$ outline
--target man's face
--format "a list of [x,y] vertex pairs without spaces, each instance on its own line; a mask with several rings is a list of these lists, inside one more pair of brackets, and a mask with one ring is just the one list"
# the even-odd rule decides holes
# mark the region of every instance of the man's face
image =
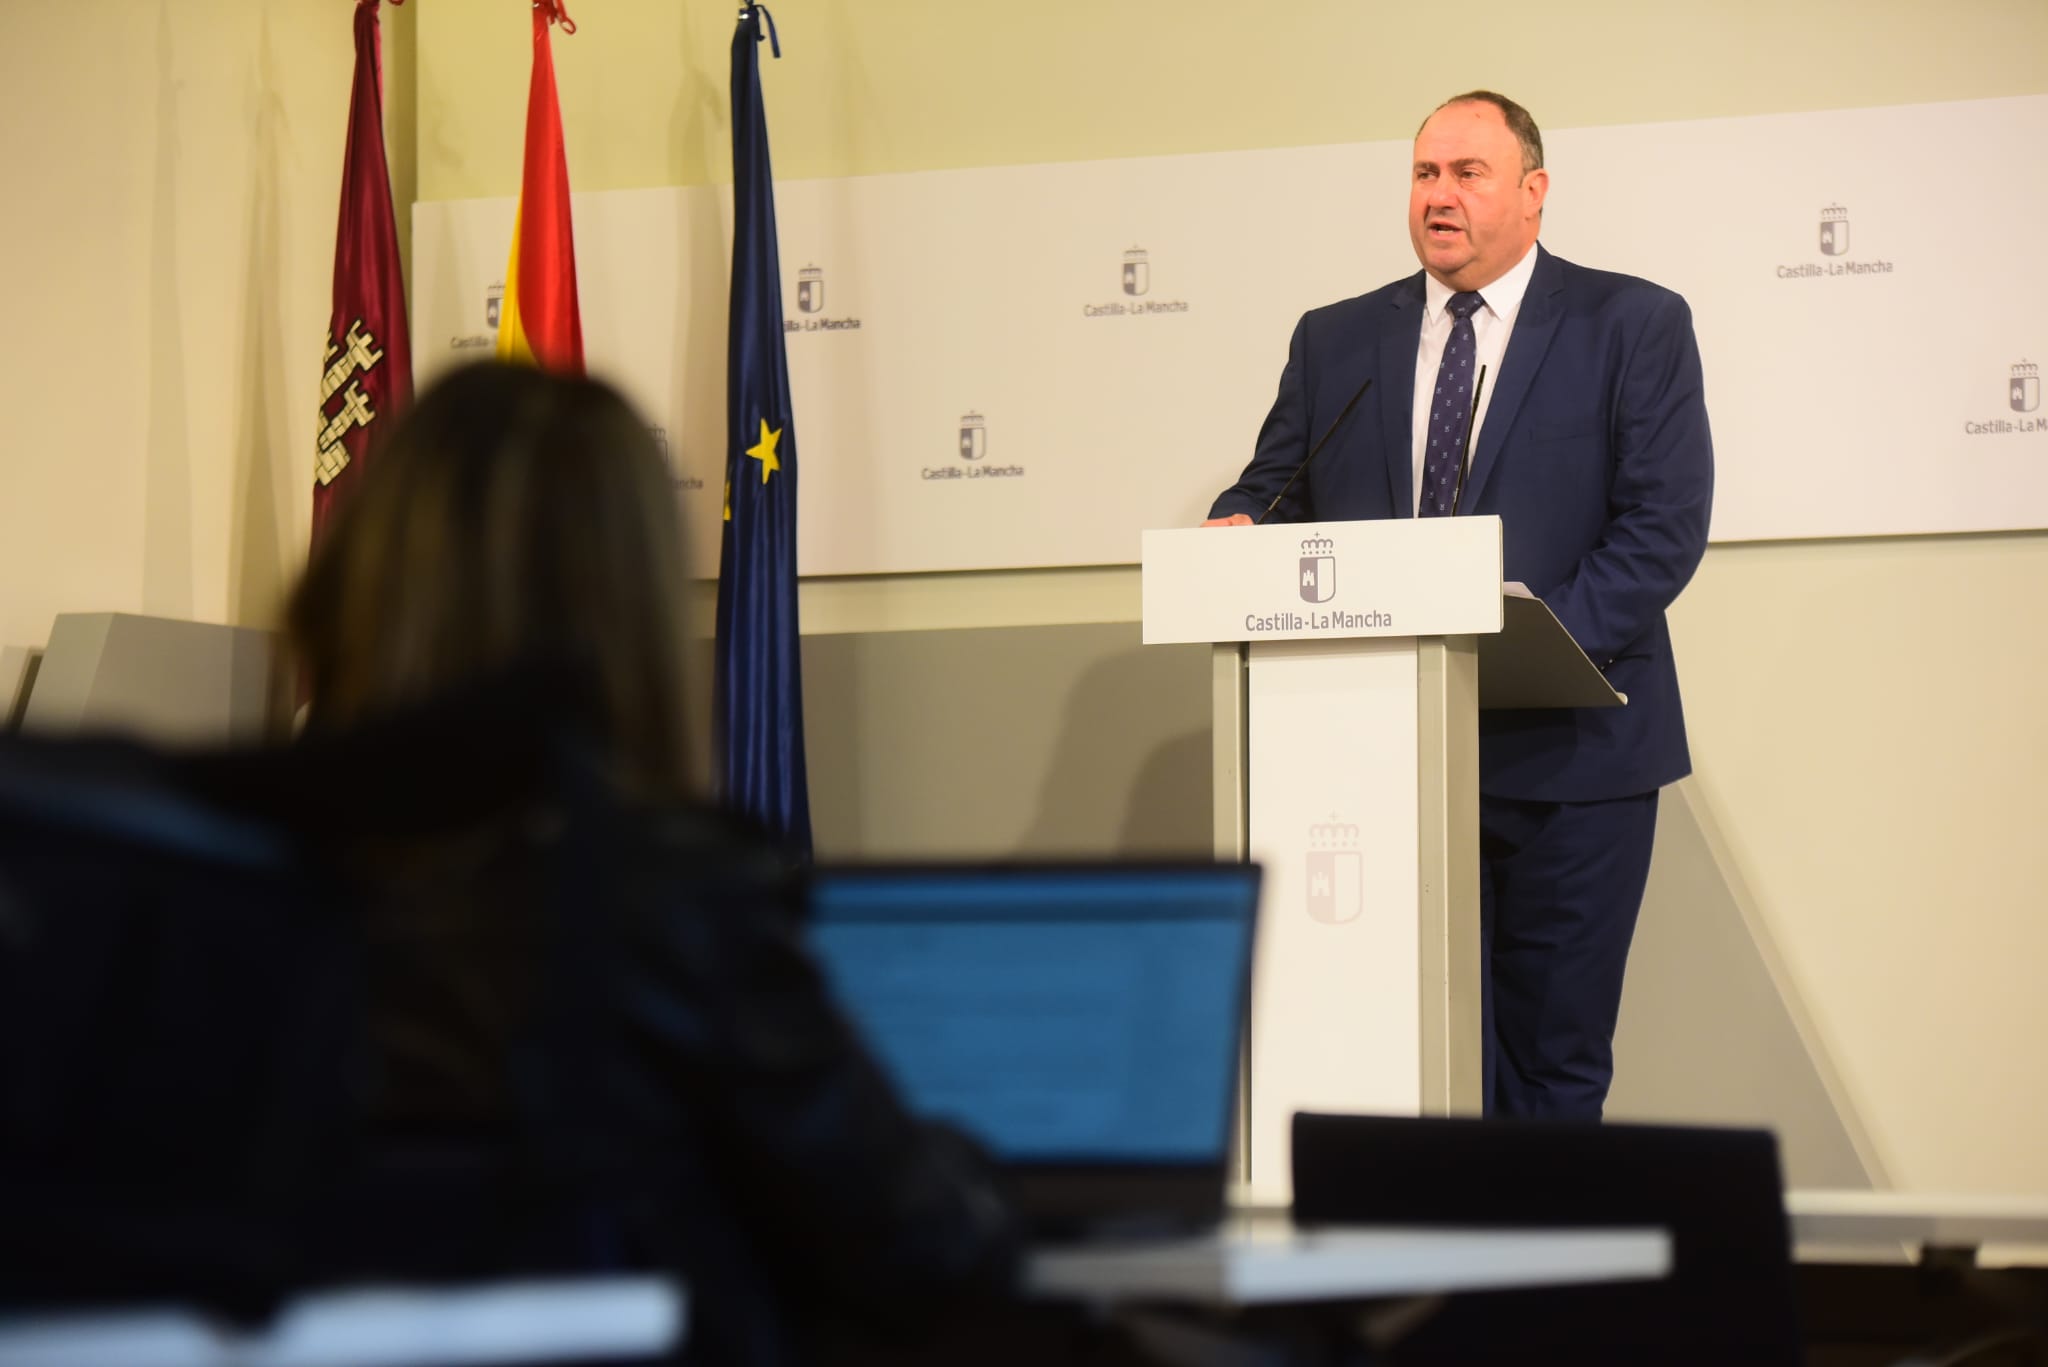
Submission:
[[1441,108],[1426,121],[1414,144],[1409,222],[1411,238],[1419,260],[1430,275],[1456,291],[1482,289],[1515,266],[1537,238],[1548,173],[1539,169],[1523,175],[1520,145],[1499,109],[1487,102],[1465,102]]

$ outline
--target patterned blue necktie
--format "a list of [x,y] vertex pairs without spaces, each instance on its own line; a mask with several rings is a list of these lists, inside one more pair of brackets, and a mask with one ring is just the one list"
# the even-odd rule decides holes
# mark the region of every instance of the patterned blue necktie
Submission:
[[1471,414],[1476,345],[1472,316],[1484,303],[1481,294],[1467,291],[1454,294],[1446,305],[1454,321],[1441,361],[1430,411],[1423,475],[1424,481],[1417,515],[1425,517],[1452,514],[1465,437]]

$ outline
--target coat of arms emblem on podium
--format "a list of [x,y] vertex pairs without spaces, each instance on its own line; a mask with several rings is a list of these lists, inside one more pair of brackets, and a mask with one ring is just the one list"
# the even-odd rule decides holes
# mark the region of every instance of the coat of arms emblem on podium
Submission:
[[1310,919],[1335,925],[1357,919],[1363,912],[1360,826],[1333,820],[1329,822],[1312,824],[1309,829],[1310,846],[1307,856],[1308,895],[1307,908]]
[[1320,537],[1311,537],[1301,541],[1300,574],[1300,595],[1303,600],[1312,603],[1328,602],[1335,594],[1334,541]]

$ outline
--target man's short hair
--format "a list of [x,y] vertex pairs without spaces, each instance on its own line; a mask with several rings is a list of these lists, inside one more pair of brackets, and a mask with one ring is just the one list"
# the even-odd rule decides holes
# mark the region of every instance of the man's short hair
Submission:
[[1454,96],[1440,104],[1431,115],[1453,105],[1476,102],[1489,104],[1500,111],[1508,127],[1520,143],[1522,158],[1522,172],[1524,176],[1545,166],[1540,129],[1526,109],[1508,97],[1489,90],[1475,90]]

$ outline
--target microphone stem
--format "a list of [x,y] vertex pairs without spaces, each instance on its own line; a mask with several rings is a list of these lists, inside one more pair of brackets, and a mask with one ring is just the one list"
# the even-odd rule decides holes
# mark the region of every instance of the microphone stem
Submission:
[[1254,525],[1261,525],[1273,512],[1317,454],[1346,419],[1373,383],[1369,375],[1352,394],[1347,402],[1292,473],[1265,510],[1254,521]]

